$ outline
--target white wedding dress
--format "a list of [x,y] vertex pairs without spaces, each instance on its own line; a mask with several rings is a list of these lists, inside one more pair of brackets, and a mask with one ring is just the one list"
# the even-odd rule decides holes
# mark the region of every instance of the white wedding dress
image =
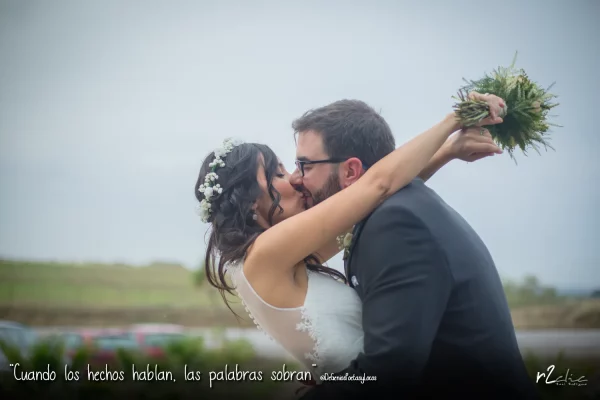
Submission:
[[266,303],[254,290],[244,275],[243,265],[239,263],[228,267],[227,272],[230,276],[239,297],[258,328],[280,344],[295,358],[305,366],[307,371],[311,371],[314,380],[320,384],[319,376],[324,373],[336,373],[348,367],[350,363],[363,349],[362,308],[360,299],[354,289],[327,275],[308,270],[308,287],[304,305],[296,308],[277,308]]

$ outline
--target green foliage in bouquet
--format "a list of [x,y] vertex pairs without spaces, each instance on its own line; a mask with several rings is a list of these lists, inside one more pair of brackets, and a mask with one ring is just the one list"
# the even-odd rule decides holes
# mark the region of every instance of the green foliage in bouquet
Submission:
[[468,99],[468,93],[474,91],[483,94],[493,94],[505,100],[507,113],[503,117],[503,123],[486,127],[498,145],[514,159],[514,151],[518,146],[526,156],[528,148],[532,148],[539,153],[539,146],[554,149],[549,143],[548,133],[550,126],[561,127],[547,120],[549,111],[559,104],[552,101],[557,97],[549,92],[554,83],[545,89],[530,79],[523,69],[515,69],[516,53],[512,63],[508,68],[500,67],[491,74],[477,81],[463,79],[467,84],[459,90],[456,100],[461,100],[453,106],[460,120],[464,127],[474,126],[484,119],[489,116],[489,107],[485,102]]

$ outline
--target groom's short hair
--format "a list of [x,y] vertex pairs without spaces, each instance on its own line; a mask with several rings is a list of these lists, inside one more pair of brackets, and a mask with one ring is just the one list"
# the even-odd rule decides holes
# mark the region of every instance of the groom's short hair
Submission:
[[324,149],[330,158],[344,158],[357,157],[369,167],[390,153],[395,150],[395,140],[388,124],[381,115],[363,101],[355,100],[340,100],[325,106],[307,111],[304,115],[294,121],[292,125],[295,137],[300,132],[314,131],[320,134],[323,141]]

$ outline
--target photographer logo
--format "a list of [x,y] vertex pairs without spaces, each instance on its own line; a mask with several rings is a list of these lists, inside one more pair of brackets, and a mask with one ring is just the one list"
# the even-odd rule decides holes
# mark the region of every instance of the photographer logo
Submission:
[[554,379],[552,375],[555,371],[555,365],[550,365],[545,372],[537,372],[536,383],[544,383],[550,385],[567,386],[583,386],[587,385],[587,379],[583,376],[578,377],[570,372],[569,368],[564,375],[560,375]]

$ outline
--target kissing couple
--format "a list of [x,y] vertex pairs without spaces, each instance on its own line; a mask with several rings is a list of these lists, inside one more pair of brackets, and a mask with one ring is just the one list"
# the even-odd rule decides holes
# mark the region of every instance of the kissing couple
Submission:
[[[202,220],[210,225],[205,264],[208,282],[221,291],[238,295],[258,327],[295,357],[312,374],[314,385],[304,385],[296,396],[306,400],[341,398],[403,398],[520,399],[538,398],[525,368],[501,281],[491,254],[473,228],[425,183],[434,173],[454,158],[470,162],[501,153],[484,126],[502,123],[507,104],[497,96],[472,92],[469,98],[487,102],[491,114],[476,127],[464,129],[453,111],[448,113],[436,125],[397,148],[390,127],[378,113],[362,101],[342,100],[307,112],[292,123],[296,145],[296,169],[290,174],[270,148],[263,144],[225,141],[223,148],[211,152],[203,162],[195,188]],[[345,275],[324,264],[338,253],[344,249]]]

